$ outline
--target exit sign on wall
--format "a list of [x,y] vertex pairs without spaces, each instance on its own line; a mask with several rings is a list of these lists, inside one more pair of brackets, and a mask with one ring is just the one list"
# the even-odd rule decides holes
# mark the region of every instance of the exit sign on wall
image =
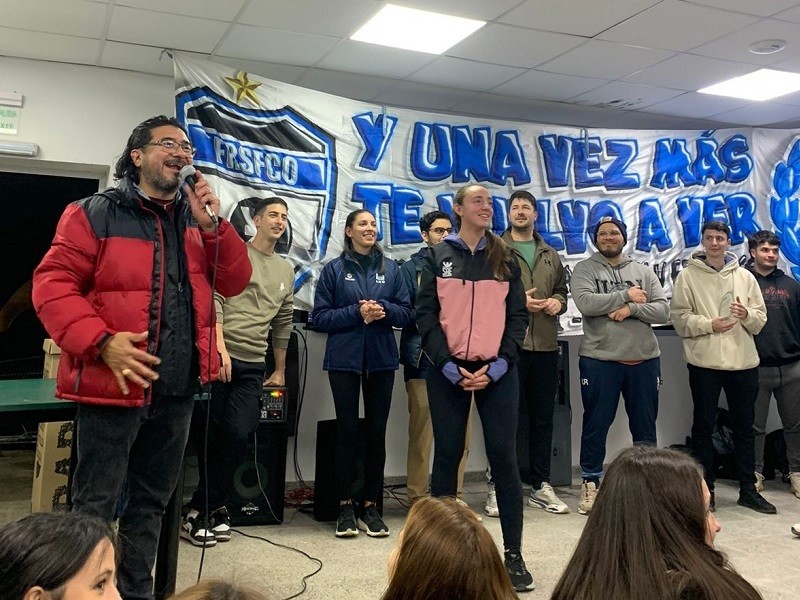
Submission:
[[0,106],[0,135],[16,135],[18,131],[18,126],[21,109],[13,107]]

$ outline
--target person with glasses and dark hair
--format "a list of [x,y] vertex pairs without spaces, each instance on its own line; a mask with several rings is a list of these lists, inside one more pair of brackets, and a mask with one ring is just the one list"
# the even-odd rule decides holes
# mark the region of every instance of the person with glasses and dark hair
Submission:
[[[230,518],[226,505],[234,486],[234,472],[246,457],[247,442],[258,426],[263,386],[284,386],[287,350],[292,327],[294,272],[291,264],[275,252],[275,246],[288,227],[288,207],[286,201],[276,196],[258,201],[252,218],[257,234],[246,244],[253,273],[247,288],[237,296],[227,299],[215,293],[217,347],[222,360],[220,378],[212,386],[208,412],[202,404],[196,406],[192,436],[199,460],[199,483],[189,503],[189,510],[182,524],[181,536],[196,546],[214,545],[231,539]],[[265,357],[270,329],[275,360],[275,370],[270,374],[265,372]]]
[[777,509],[756,491],[754,439],[754,409],[759,387],[759,357],[754,338],[763,328],[767,320],[766,308],[760,288],[753,274],[739,265],[738,257],[730,250],[730,228],[725,222],[713,220],[702,225],[702,250],[693,253],[688,266],[680,272],[673,286],[671,317],[676,333],[683,338],[683,348],[689,374],[689,382],[694,406],[690,448],[704,468],[706,482],[711,493],[711,507],[715,508],[714,488],[715,474],[712,436],[716,425],[720,392],[724,390],[728,406],[740,492],[738,504],[761,513],[774,514]]
[[593,240],[598,251],[575,265],[570,283],[573,301],[582,315],[584,337],[579,350],[579,368],[583,409],[580,460],[582,483],[578,513],[587,515],[592,510],[602,476],[608,432],[616,416],[620,395],[623,397],[633,444],[655,445],[660,379],[660,348],[652,328],[652,324],[663,324],[669,320],[669,305],[661,284],[651,268],[624,255],[623,250],[627,242],[627,226],[615,217],[607,216],[600,219],[593,230]]
[[763,328],[754,338],[760,361],[758,373],[759,377],[759,389],[756,401],[754,422],[756,490],[760,492],[763,488],[764,451],[767,420],[772,397],[774,395],[782,424],[789,469],[790,488],[795,497],[800,498],[800,284],[777,267],[781,243],[776,234],[770,231],[761,230],[748,237],[748,248],[753,262],[750,269],[759,285],[766,307],[767,321]]
[[40,320],[62,351],[57,378],[56,396],[79,402],[76,421],[77,456],[72,483],[73,509],[113,521],[124,482],[128,501],[118,523],[122,544],[118,586],[125,599],[153,599],[152,572],[164,511],[177,483],[193,408],[193,398],[200,385],[219,378],[220,360],[216,349],[213,292],[229,298],[242,292],[250,279],[251,267],[244,242],[228,222],[220,219],[217,226],[206,212],[206,204],[218,215],[220,202],[201,173],[197,173],[196,187],[181,186],[180,169],[191,163],[194,151],[183,127],[176,119],[159,115],[136,126],[116,167],[117,186],[68,205],[59,222],[52,245],[34,273],[32,298]]
[[[422,341],[415,320],[402,330],[400,342],[400,361],[403,366],[405,383],[408,396],[409,423],[408,430],[407,475],[407,493],[409,501],[413,504],[428,493],[430,469],[430,456],[433,439],[433,434],[426,385],[426,373],[428,361],[423,356]],[[429,247],[436,245],[452,232],[452,223],[447,214],[438,210],[427,212],[420,218],[419,223],[422,238],[426,245],[416,252],[400,267],[409,292],[412,307],[414,306],[425,257]],[[471,418],[468,422],[463,455],[458,469],[457,498],[461,499],[464,473],[469,449]]]

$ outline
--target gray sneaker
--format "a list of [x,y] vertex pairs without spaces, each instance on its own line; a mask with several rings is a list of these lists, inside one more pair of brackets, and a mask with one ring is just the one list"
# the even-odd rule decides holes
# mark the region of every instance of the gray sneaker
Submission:
[[484,509],[484,513],[488,516],[492,517],[499,518],[499,510],[497,504],[496,494],[495,487],[493,483],[488,483],[488,491],[486,503]]
[[590,513],[596,498],[597,492],[597,486],[592,482],[583,482],[581,488],[581,499],[578,506],[578,510],[579,514],[586,515]]
[[755,474],[754,472],[756,478],[755,487],[756,491],[761,492],[762,492],[764,488],[763,485],[764,478],[763,474],[760,473],[756,471]]
[[570,512],[569,508],[563,501],[559,499],[551,485],[547,482],[543,482],[541,486],[538,490],[531,489],[531,493],[528,499],[528,506],[539,508],[551,513],[558,514],[566,514]]

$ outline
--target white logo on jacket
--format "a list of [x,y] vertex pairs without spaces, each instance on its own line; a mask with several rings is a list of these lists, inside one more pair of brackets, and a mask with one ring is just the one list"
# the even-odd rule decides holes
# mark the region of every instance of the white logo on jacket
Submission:
[[385,283],[385,275],[380,274],[376,274],[375,279],[375,283],[379,283],[381,284]]
[[442,277],[451,277],[453,273],[453,265],[452,261],[444,261],[442,264]]
[[344,279],[346,280],[344,281],[355,281],[355,279],[352,273],[348,272],[347,272]]

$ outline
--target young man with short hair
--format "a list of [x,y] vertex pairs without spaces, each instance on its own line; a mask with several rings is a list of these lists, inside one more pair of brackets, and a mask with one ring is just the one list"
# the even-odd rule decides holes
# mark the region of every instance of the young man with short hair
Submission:
[[753,337],[760,332],[767,320],[765,304],[755,277],[746,269],[740,268],[736,255],[728,251],[730,244],[730,227],[721,221],[707,221],[702,228],[702,250],[693,253],[689,265],[680,272],[674,284],[671,305],[671,318],[676,331],[682,338],[694,408],[691,435],[691,450],[704,467],[706,483],[712,495],[711,506],[715,510],[714,487],[714,458],[712,436],[716,424],[720,391],[724,390],[728,404],[740,490],[738,504],[761,513],[774,514],[777,510],[759,494],[755,487],[756,479],[754,472],[754,408],[759,385],[758,380],[759,357]]
[[755,406],[754,430],[755,440],[755,470],[757,492],[763,489],[764,446],[767,420],[771,399],[774,394],[784,431],[790,474],[791,492],[800,499],[800,284],[777,267],[781,242],[773,232],[762,230],[749,237],[748,244],[753,263],[751,269],[760,287],[766,308],[767,322],[755,338],[755,343],[760,359],[758,372],[759,388]]

